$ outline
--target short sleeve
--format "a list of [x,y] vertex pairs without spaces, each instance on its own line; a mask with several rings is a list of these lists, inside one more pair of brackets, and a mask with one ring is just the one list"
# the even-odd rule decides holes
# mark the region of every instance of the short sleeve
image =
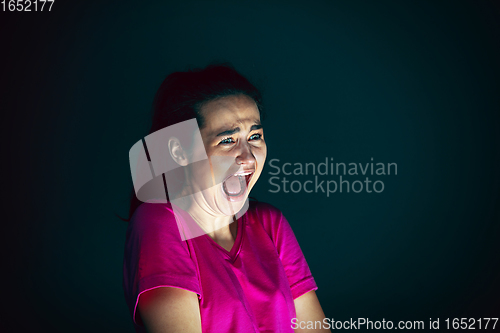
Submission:
[[174,287],[194,292],[200,297],[201,293],[199,280],[196,265],[191,256],[189,245],[186,241],[182,241],[172,208],[169,204],[142,203],[133,215],[127,230],[124,260],[124,275],[123,284],[125,295],[134,323],[142,325],[140,318],[136,316],[138,299],[141,293],[159,287]]
[[293,298],[295,299],[310,291],[318,289],[305,258],[291,227],[284,215],[276,208],[268,204],[259,203],[260,217],[266,230],[272,239],[275,245],[283,266],[291,288]]

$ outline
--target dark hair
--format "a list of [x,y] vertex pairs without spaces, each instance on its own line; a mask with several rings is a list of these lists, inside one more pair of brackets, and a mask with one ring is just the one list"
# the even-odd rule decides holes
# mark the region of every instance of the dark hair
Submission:
[[[254,100],[262,117],[263,117],[262,96],[258,89],[247,79],[235,70],[233,66],[227,63],[221,64],[212,64],[202,69],[192,69],[185,72],[174,72],[166,77],[156,93],[153,104],[152,124],[149,134],[153,133],[163,128],[188,120],[195,118],[200,129],[204,127],[204,120],[201,111],[202,106],[206,103],[215,99],[228,96],[244,94]],[[123,221],[130,221],[133,214],[142,202],[137,197],[134,190],[132,190],[128,220],[120,217]]]

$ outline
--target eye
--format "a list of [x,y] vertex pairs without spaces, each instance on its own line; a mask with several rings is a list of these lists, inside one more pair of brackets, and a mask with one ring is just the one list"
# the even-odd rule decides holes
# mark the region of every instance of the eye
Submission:
[[235,143],[235,142],[232,137],[228,137],[223,139],[219,142],[219,145],[228,145],[234,143]]
[[262,136],[260,133],[255,133],[257,134],[254,134],[248,139],[253,141],[260,140],[261,140]]

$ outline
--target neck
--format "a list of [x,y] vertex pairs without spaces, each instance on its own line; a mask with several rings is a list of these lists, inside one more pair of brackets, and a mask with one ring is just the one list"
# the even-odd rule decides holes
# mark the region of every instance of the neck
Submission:
[[173,203],[189,214],[202,230],[213,238],[217,234],[222,235],[230,233],[230,228],[231,222],[236,221],[235,215],[229,215],[218,214],[211,209],[209,207],[204,201],[203,198],[196,198],[196,195],[193,195],[173,200]]

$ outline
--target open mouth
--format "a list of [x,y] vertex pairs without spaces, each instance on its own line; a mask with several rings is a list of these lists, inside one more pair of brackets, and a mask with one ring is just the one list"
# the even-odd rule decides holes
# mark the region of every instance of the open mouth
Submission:
[[252,169],[247,171],[238,173],[231,175],[225,179],[222,183],[222,191],[230,201],[238,201],[242,199],[245,195],[247,191],[248,185],[252,176],[253,176],[254,172]]

